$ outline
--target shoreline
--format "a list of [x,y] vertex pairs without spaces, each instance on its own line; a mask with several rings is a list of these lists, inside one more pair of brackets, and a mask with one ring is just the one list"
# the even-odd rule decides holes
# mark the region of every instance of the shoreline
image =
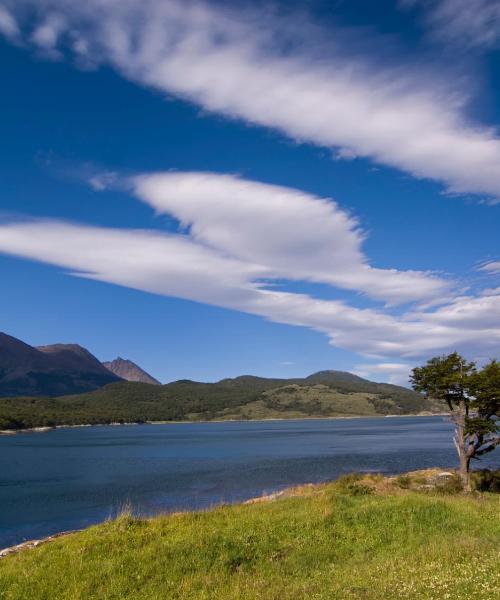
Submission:
[[[161,511],[145,518],[152,519],[163,516],[172,516],[209,511],[220,506],[241,506],[265,503],[285,498],[300,496],[304,489],[314,490],[336,482],[341,475],[326,481],[300,483],[280,489],[235,502],[217,504],[206,508],[168,511]],[[101,521],[78,529],[72,529],[58,532],[36,539],[27,540],[4,548],[0,548],[0,559],[34,548],[61,538],[70,536],[100,525],[106,521]],[[430,467],[409,471],[387,473],[370,472],[360,473],[364,477],[382,476],[384,480],[390,482],[402,475],[423,475],[434,478],[434,487],[436,487],[436,478],[453,476],[457,472],[456,468],[436,467]],[[401,491],[409,491],[405,488]]]
[[68,536],[85,530],[83,529],[75,529],[77,530],[72,530],[60,532],[38,539],[28,540],[12,546],[0,549],[0,560],[10,555],[18,553],[27,549],[35,548],[41,545],[55,540],[56,539]]
[[[340,475],[334,478],[325,481],[315,482],[304,482],[266,493],[243,500],[227,503],[223,502],[219,505],[210,506],[205,509],[194,509],[167,511],[162,511],[145,518],[150,519],[154,519],[161,516],[174,516],[193,513],[204,512],[220,506],[237,506],[250,505],[271,502],[283,498],[297,496],[299,491],[305,488],[312,490],[316,488],[320,488],[333,483],[339,479]],[[43,544],[51,542],[60,538],[65,537],[82,532],[92,527],[101,525],[104,521],[100,521],[86,527],[58,532],[36,539],[27,540],[14,545],[0,549],[0,560],[6,557],[26,550],[35,548]],[[448,476],[456,471],[454,468],[448,468],[433,467],[429,468],[399,473],[380,474],[387,480],[391,480],[400,475],[411,475],[417,473],[438,473]],[[380,475],[379,473],[371,472],[363,473],[364,476]]]
[[130,422],[122,423],[116,422],[110,423],[80,424],[66,425],[44,426],[29,428],[0,430],[0,436],[7,436],[34,433],[45,433],[52,430],[94,427],[112,427],[152,425],[198,424],[235,422],[236,423],[283,421],[290,421],[339,420],[369,418],[395,418],[448,416],[448,413],[419,413],[417,414],[399,414],[377,415],[361,415],[339,416],[297,417],[287,418],[273,417],[262,419],[230,419],[196,420],[162,421]]

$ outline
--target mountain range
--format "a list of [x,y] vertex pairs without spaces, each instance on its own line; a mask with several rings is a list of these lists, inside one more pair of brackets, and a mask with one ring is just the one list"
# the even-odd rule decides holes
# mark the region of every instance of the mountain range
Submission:
[[58,396],[88,392],[98,389],[108,384],[126,379],[148,383],[159,383],[134,363],[121,359],[103,364],[86,349],[77,344],[57,344],[33,347],[14,337],[0,332],[0,396]]
[[375,383],[347,372],[331,370],[321,371],[304,378],[282,379],[265,378],[247,375],[209,383],[181,380],[162,385],[134,363],[120,358],[104,364],[81,346],[70,344],[33,347],[5,334],[0,334],[0,397],[0,429],[22,429],[42,426],[167,421],[241,420],[279,418],[340,417],[390,415],[433,414],[443,410],[438,403],[406,388],[385,383]]

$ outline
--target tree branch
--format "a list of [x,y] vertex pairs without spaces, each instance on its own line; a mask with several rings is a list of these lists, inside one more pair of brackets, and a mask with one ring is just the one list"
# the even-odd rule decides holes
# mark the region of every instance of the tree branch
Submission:
[[488,440],[487,444],[489,444],[483,448],[478,450],[475,454],[476,456],[480,456],[492,451],[498,446],[500,445],[500,437],[497,438],[493,440]]

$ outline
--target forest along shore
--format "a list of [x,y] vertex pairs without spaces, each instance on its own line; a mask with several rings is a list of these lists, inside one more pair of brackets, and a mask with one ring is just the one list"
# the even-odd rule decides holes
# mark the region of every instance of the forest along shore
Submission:
[[223,419],[203,420],[157,421],[135,422],[94,423],[96,424],[61,425],[29,428],[0,430],[0,435],[14,435],[32,433],[42,433],[58,429],[64,429],[113,426],[111,427],[130,426],[156,425],[208,423],[245,422],[295,421],[312,420],[343,420],[367,418],[400,418],[427,417],[436,416],[447,417],[448,413],[423,412],[418,414],[368,415],[335,416],[331,417],[301,417],[279,418],[273,417],[262,419]]

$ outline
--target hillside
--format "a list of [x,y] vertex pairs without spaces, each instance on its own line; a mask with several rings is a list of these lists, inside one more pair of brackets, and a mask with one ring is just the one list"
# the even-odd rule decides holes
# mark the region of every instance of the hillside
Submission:
[[93,423],[201,420],[296,418],[417,414],[423,412],[439,412],[442,407],[405,388],[370,382],[360,378],[359,386],[354,380],[346,381],[345,375],[337,377],[333,370],[327,380],[321,376],[326,383],[314,383],[316,375],[303,379],[269,379],[250,376],[244,376],[215,383],[202,383],[186,380],[160,385],[130,382],[113,383],[91,393],[52,398],[0,398],[0,429],[20,429],[29,427]]
[[153,377],[132,361],[119,357],[114,360],[101,363],[106,367],[106,368],[117,376],[125,380],[130,381],[146,383],[160,385],[160,382]]
[[256,600],[338,599],[397,600],[404,598],[474,600],[489,600],[500,597],[500,571],[499,567],[500,523],[498,516],[498,498],[489,492],[478,496],[456,494],[453,475],[441,483],[442,474],[429,471],[391,478],[374,475],[347,476],[335,483],[297,488],[241,505],[219,507],[205,512],[165,515],[148,519],[125,513],[119,518],[0,559],[0,597],[5,600],[39,600],[51,598],[142,600],[165,598],[188,600]]
[[109,372],[90,352],[76,344],[60,344],[36,347],[31,346],[16,338],[0,332],[0,396],[59,396],[91,391],[113,382],[120,381],[119,377]]

